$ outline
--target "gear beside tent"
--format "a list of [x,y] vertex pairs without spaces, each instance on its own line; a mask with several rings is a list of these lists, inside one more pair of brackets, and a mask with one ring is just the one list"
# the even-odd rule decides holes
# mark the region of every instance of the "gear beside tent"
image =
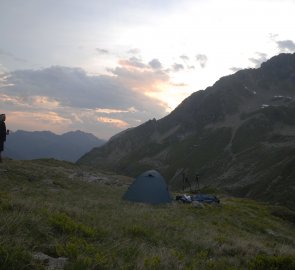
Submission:
[[189,195],[183,194],[185,195],[176,196],[176,201],[180,201],[184,203],[191,203],[195,201],[195,202],[211,204],[212,203],[220,203],[220,201],[216,196],[208,194],[199,194],[191,196]]
[[171,203],[172,199],[168,190],[168,187],[164,179],[158,171],[154,170],[149,170],[138,176],[130,186],[124,195],[122,199],[135,202],[139,202],[151,204]]

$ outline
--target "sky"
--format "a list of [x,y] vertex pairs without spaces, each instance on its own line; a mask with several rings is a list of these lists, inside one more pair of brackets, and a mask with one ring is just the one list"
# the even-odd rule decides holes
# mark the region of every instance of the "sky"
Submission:
[[116,0],[0,0],[0,112],[7,115],[6,125],[11,130],[49,130],[58,134],[76,130],[92,133],[101,139],[107,139],[119,132],[139,125],[150,119],[159,119],[168,114],[184,99],[194,92],[211,86],[221,77],[232,74],[241,69],[259,67],[261,63],[278,54],[295,52],[295,38],[294,23],[295,1],[289,0]]

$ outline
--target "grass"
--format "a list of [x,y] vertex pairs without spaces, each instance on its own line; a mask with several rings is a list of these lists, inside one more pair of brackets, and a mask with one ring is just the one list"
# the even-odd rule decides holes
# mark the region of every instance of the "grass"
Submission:
[[[291,212],[283,208],[277,208],[245,199],[222,197],[220,207],[208,206],[201,208],[196,208],[191,205],[173,203],[169,205],[154,206],[142,204],[136,204],[120,200],[127,187],[125,178],[108,174],[110,182],[86,182],[84,169],[73,164],[49,160],[41,161],[6,161],[0,167],[0,269],[46,269],[45,265],[35,260],[33,254],[41,252],[53,257],[65,257],[69,259],[65,269],[207,269],[294,269],[295,259],[295,226],[290,220]],[[101,174],[92,170],[92,174]]]

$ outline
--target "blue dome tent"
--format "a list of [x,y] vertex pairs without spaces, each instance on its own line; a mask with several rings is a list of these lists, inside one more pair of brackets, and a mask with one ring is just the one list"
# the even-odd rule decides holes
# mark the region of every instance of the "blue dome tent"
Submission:
[[149,170],[138,176],[134,181],[129,187],[125,194],[124,193],[123,199],[135,202],[139,202],[152,204],[171,203],[172,199],[168,190],[168,188],[163,177],[162,177],[160,173],[154,170]]

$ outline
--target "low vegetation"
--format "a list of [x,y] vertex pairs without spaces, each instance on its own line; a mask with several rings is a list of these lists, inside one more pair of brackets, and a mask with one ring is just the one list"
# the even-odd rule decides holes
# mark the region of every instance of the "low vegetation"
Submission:
[[221,205],[198,208],[190,204],[181,204],[174,202],[169,205],[154,206],[127,202],[120,200],[131,180],[124,177],[92,171],[68,163],[51,160],[27,161],[8,161],[0,165],[0,269],[49,269],[48,262],[37,259],[36,254],[45,254],[53,258],[67,258],[67,262],[62,268],[67,269],[214,269],[218,270],[227,269],[295,269],[295,235],[294,212],[285,208],[272,206],[245,199],[233,198],[220,195]]

